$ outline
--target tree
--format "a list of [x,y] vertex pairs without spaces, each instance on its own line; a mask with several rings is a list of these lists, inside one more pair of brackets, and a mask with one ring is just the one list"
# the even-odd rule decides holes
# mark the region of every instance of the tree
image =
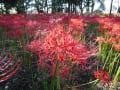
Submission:
[[109,15],[111,15],[112,7],[113,0],[111,0],[110,11]]
[[46,4],[46,0],[35,0],[35,6],[39,14],[40,13],[44,11],[44,8]]
[[17,0],[0,0],[0,3],[3,3],[6,11],[5,10],[6,14],[9,14],[9,10],[13,7],[15,7],[17,3]]
[[92,0],[92,4],[91,11],[93,13],[95,2],[95,0]]
[[25,0],[17,0],[16,9],[18,14],[21,13],[25,13],[25,4],[24,6]]

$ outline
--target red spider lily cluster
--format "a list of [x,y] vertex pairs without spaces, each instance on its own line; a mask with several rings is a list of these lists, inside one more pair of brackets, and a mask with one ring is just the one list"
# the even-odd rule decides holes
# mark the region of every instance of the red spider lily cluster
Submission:
[[[96,15],[94,16],[73,15],[69,14],[70,15],[62,14],[64,15],[44,14],[18,14],[16,15],[7,15],[9,16],[4,15],[0,15],[0,25],[1,29],[4,29],[7,36],[14,36],[14,38],[19,40],[20,39],[24,36],[28,36],[27,39],[31,38],[30,39],[31,41],[25,43],[23,47],[24,47],[24,49],[28,50],[38,55],[39,57],[39,65],[48,69],[51,74],[49,75],[57,74],[64,77],[68,76],[70,72],[72,67],[77,66],[77,65],[81,67],[82,65],[82,70],[88,64],[87,60],[93,55],[97,55],[97,50],[92,48],[90,48],[84,43],[83,45],[82,38],[81,40],[83,34],[85,34],[86,30],[90,30],[88,28],[90,23],[94,24],[98,23],[100,25],[94,26],[95,32],[95,30],[101,32],[105,36],[100,36],[96,38],[95,38],[97,42],[103,43],[107,43],[111,46],[116,50],[119,51],[120,49],[120,37],[119,33],[120,31],[120,27],[119,23],[120,23],[119,17],[101,17]],[[95,75],[96,78],[102,80],[106,84],[109,80],[109,73],[103,70],[98,70]],[[55,74],[56,63],[57,65],[57,71]],[[4,60],[0,61],[0,62],[4,62],[2,61]]]
[[98,70],[97,72],[96,70],[95,77],[96,78],[102,80],[104,84],[107,84],[109,82],[110,76],[109,78],[109,73],[106,71],[102,70]]
[[76,33],[75,29],[78,29],[79,34],[82,34],[84,32],[84,28],[82,28],[86,25],[83,22],[85,21],[85,17],[84,16],[80,16],[76,17],[75,15],[68,15],[70,16],[63,15],[59,15],[59,16],[51,14],[31,14],[33,15],[29,14],[25,15],[21,14],[16,14],[18,15],[8,15],[10,16],[2,15],[0,17],[0,26],[5,28],[5,30],[8,36],[10,35],[14,35],[14,38],[21,38],[22,34],[28,33],[26,34],[30,35],[34,35],[34,37],[36,37],[39,35],[37,34],[43,32],[48,32],[52,30],[56,25],[56,23],[58,23],[64,25],[67,23],[71,24],[69,25],[70,27],[70,31],[74,31],[74,33]]
[[120,24],[120,18],[118,17],[97,17],[93,19],[96,21],[95,24],[96,22],[99,23],[99,27],[98,25],[96,29],[99,31],[104,32],[102,33],[106,36],[102,37],[98,37],[97,40],[98,42],[107,43],[111,46],[117,51],[119,51],[120,49],[120,36],[119,31],[120,33],[120,27],[119,22]]
[[[71,66],[77,64],[82,66],[83,69],[85,65],[86,67],[87,61],[87,59],[91,57],[93,55],[93,51],[95,50],[88,50],[87,47],[80,42],[81,38],[81,35],[85,32],[85,28],[83,27],[87,27],[87,21],[85,17],[86,16],[77,16],[77,17],[73,15],[65,16],[67,15],[61,15],[59,16],[50,16],[46,18],[51,18],[46,22],[49,22],[49,26],[45,26],[43,30],[42,31],[36,30],[36,32],[35,37],[39,36],[38,40],[36,37],[33,41],[31,41],[30,45],[25,46],[25,49],[32,51],[34,53],[38,54],[39,58],[39,62],[41,66],[47,66],[51,71],[51,75],[53,75],[55,70],[56,62],[58,59],[58,68],[60,68],[56,71],[59,72],[59,75],[62,75],[64,78],[66,74],[67,76],[70,71]],[[77,38],[75,37],[78,36]],[[42,25],[44,25],[43,23]],[[50,27],[52,28],[49,28]]]
[[[40,65],[44,66],[47,65],[50,69],[51,67],[51,71],[53,75],[56,63],[56,60],[58,60],[59,64],[58,62],[59,71],[60,75],[63,71],[65,75],[67,75],[70,70],[70,66],[74,64],[79,64],[83,66],[88,62],[86,61],[91,55],[87,50],[87,49],[83,44],[79,43],[78,44],[79,40],[76,39],[76,38],[72,36],[71,32],[68,30],[64,29],[62,25],[57,25],[55,29],[51,30],[44,40],[42,39],[41,41],[41,38],[37,40],[32,41],[30,46],[26,47],[25,48],[32,51],[33,52],[38,54],[40,59],[39,60]],[[67,74],[65,74],[66,72]],[[48,64],[49,63],[51,64]],[[69,71],[66,71],[67,70]]]

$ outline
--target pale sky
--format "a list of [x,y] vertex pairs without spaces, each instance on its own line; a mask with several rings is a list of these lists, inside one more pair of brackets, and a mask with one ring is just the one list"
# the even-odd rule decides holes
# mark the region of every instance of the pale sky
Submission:
[[[117,13],[118,8],[120,5],[120,0],[113,0],[113,4],[112,13]],[[105,3],[106,11],[105,9],[104,13],[109,13],[110,9],[111,0],[105,0],[104,5]],[[99,6],[99,4],[97,3],[95,3],[95,9],[94,10],[98,8]]]

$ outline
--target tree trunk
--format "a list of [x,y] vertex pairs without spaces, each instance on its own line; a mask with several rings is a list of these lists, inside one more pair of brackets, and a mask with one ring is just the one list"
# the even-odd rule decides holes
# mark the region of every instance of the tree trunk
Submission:
[[5,10],[6,8],[5,13],[8,14],[9,14],[9,9],[7,5],[5,5]]
[[81,11],[81,14],[83,14],[82,2],[84,1],[81,0],[79,4],[79,7]]
[[70,13],[72,13],[72,3],[70,3]]
[[1,14],[4,14],[3,5],[2,3],[1,6]]
[[87,0],[87,2],[86,7],[87,5],[86,11],[89,12],[89,0]]
[[109,17],[111,14],[112,10],[112,6],[113,0],[111,0],[110,10]]
[[92,6],[91,13],[93,13],[95,3],[94,0],[92,0]]
[[70,13],[70,4],[69,0],[68,1],[68,13]]
[[74,12],[76,15],[76,2],[74,5]]
[[45,1],[46,13],[48,13],[48,5],[47,0],[45,0]]

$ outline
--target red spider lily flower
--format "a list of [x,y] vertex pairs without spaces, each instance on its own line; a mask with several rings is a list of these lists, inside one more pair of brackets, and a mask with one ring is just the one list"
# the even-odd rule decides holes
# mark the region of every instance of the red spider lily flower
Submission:
[[29,34],[34,34],[34,29],[35,31],[36,27],[38,27],[39,23],[36,21],[28,21],[26,24],[27,29]]
[[102,70],[98,70],[97,72],[96,70],[95,76],[94,74],[95,78],[102,80],[104,84],[107,84],[110,78],[109,75],[110,74],[106,71]]
[[35,40],[31,42],[31,49],[33,49],[37,51],[40,51],[42,47],[42,40],[40,39],[36,40]]
[[37,54],[38,56],[40,51],[41,52],[43,49],[43,41],[40,37],[38,40],[35,40],[31,41],[30,45],[24,46],[23,46],[25,49]]
[[14,31],[9,31],[5,34],[7,34],[7,36],[12,36],[13,35],[15,39],[20,39],[23,33],[23,30],[19,29],[18,29]]
[[61,21],[62,24],[69,23],[70,17],[68,16],[63,16],[62,20]]
[[105,30],[103,31],[107,30],[105,31],[110,30],[108,31],[112,30],[113,24],[113,22],[111,18],[105,17],[100,17],[102,18],[97,18],[97,21],[100,25],[100,31],[101,31]]
[[114,31],[114,28],[111,32],[113,36],[119,36],[120,38],[120,27],[119,29],[115,29]]
[[[43,49],[47,49],[44,51],[47,51],[49,53],[50,52],[55,54],[52,55],[56,56],[56,55],[58,56],[58,60],[61,61],[63,61],[67,59],[68,58],[70,58],[74,60],[72,61],[68,61],[71,63],[84,64],[86,63],[86,59],[89,57],[90,57],[87,53],[87,49],[84,45],[80,44],[78,44],[77,40],[72,36],[70,32],[65,32],[62,27],[61,30],[59,29],[55,29],[46,37],[45,42],[43,47],[45,48]],[[56,31],[57,30],[58,30],[60,31]],[[58,27],[60,28],[60,26]]]
[[117,37],[120,37],[120,29],[116,29],[114,30],[113,28],[113,30],[105,32],[105,36],[106,35]]
[[96,41],[102,43],[106,43],[106,40],[102,37],[97,37]]
[[[83,19],[71,19],[69,27],[70,27],[72,32],[74,33],[74,31],[77,35],[81,35],[85,30],[84,31],[84,26],[87,26],[83,23]],[[76,28],[78,31],[76,33]]]
[[[57,70],[58,71],[54,74],[57,76],[58,75],[59,76],[63,76],[61,77],[65,78],[70,74],[70,70],[69,65],[64,62],[59,62]],[[55,71],[56,63],[53,63],[53,64],[50,70],[51,72],[51,76],[53,76]]]
[[23,30],[21,29],[17,29],[14,34],[14,36],[16,39],[20,39],[23,33]]
[[[65,59],[65,54],[66,52],[65,49],[64,45],[65,46],[64,44],[66,43],[62,40],[65,40],[65,37],[61,37],[61,40],[59,36],[59,38],[57,37],[61,34],[56,34],[56,36],[50,35],[51,36],[47,35],[49,36],[45,39],[45,42],[43,48],[44,46],[45,51],[48,51],[48,54],[51,50],[51,53],[55,53],[55,55],[58,55],[58,58],[60,61]],[[58,31],[58,33],[59,33],[59,32]]]
[[87,49],[84,45],[80,44],[76,44],[71,50],[72,51],[67,52],[71,55],[69,55],[70,57],[71,58],[75,60],[71,62],[73,63],[76,64],[74,63],[84,65],[88,62],[86,61],[88,57],[89,59],[90,55],[87,53]]
[[11,28],[10,27],[6,27],[5,31],[7,31],[7,32],[11,30]]
[[[83,65],[84,64],[85,66],[87,58],[91,57],[90,56],[88,52],[87,53],[87,48],[83,45],[80,43],[78,43],[78,39],[77,41],[72,35],[71,32],[65,29],[64,29],[62,25],[57,25],[56,28],[52,29],[46,37],[45,39],[41,40],[41,38],[40,38],[37,40],[35,40],[31,42],[31,46],[29,46],[30,50],[34,52],[37,51],[39,52],[39,64],[42,66],[46,66],[44,65],[48,66],[51,71],[51,72],[53,76],[55,68],[56,60],[58,60],[59,64],[58,62],[59,74],[60,72],[62,73],[63,71],[67,71],[69,69],[65,66],[63,65],[68,65],[68,67],[72,64],[77,64],[75,63]],[[62,69],[60,65],[62,63],[63,63]],[[68,62],[67,63],[67,64],[64,63]],[[66,70],[65,69],[66,67]]]
[[71,19],[71,22],[76,25],[81,25],[81,20],[77,19]]
[[13,31],[9,31],[5,34],[7,34],[7,36],[12,36],[16,33]]
[[62,68],[62,69],[59,70],[59,75],[63,77],[64,78],[68,77],[70,73],[70,69],[66,63]]
[[110,39],[106,42],[110,43],[114,43],[112,44],[118,43],[119,40],[118,39],[114,37],[110,37]]
[[113,44],[113,48],[117,51],[120,51],[120,43],[116,44]]

